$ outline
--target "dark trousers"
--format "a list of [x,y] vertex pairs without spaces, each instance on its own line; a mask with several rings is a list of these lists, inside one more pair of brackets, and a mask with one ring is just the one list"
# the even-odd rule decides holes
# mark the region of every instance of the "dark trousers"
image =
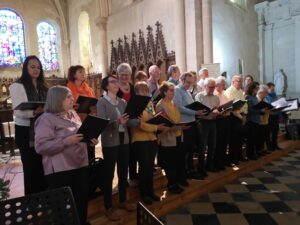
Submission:
[[24,184],[24,189],[25,195],[45,191],[44,169],[43,171],[42,159],[41,155],[36,153],[34,147],[29,147],[29,136],[30,128],[26,126],[15,125],[15,141],[20,151],[22,164],[23,168]]
[[[134,180],[138,179],[137,166],[137,154],[135,150],[131,144],[130,142],[129,145],[129,153],[130,151],[129,158],[129,178],[130,180]],[[131,140],[131,131],[128,127],[128,130],[129,140]]]
[[128,144],[124,144],[126,145],[121,145],[113,147],[102,147],[104,162],[105,180],[103,185],[104,203],[106,209],[112,208],[112,184],[114,175],[115,167],[116,162],[117,164],[118,184],[119,202],[123,202],[127,199],[126,195],[127,183],[128,170],[129,156],[129,148]]
[[183,130],[183,148],[185,156],[186,161],[185,166],[187,171],[193,171],[195,170],[193,160],[193,156],[196,151],[196,147],[197,135],[196,137],[197,131],[197,125],[195,122],[189,129]]
[[269,137],[270,132],[269,125],[267,124],[265,125],[260,125],[259,132],[260,130],[259,138],[260,136],[259,141],[259,143],[260,149],[264,149],[265,145],[265,143],[268,150],[272,149],[271,148],[270,143],[270,135]]
[[153,186],[153,174],[154,162],[155,156],[158,150],[158,145],[156,141],[138,141],[133,143],[133,146],[137,154],[137,158],[139,165],[139,183],[140,193],[142,197],[154,195]]
[[250,159],[257,156],[257,154],[259,154],[261,149],[260,144],[260,125],[256,123],[250,121],[248,122],[247,123],[248,134],[247,143],[247,157]]
[[242,121],[238,118],[231,114],[230,119],[231,132],[230,134],[229,153],[229,157],[231,161],[231,162],[236,163],[242,158],[242,148],[243,142],[245,137],[246,127],[242,125]]
[[277,138],[278,140],[279,126],[279,115],[270,115],[269,120],[270,136],[270,147],[271,149],[275,149],[278,145]]
[[171,186],[179,182],[186,180],[185,175],[185,169],[184,164],[185,166],[184,156],[181,145],[181,137],[178,137],[176,146],[175,146],[168,147],[160,146],[159,150],[159,154],[162,168],[165,170],[166,176],[168,180],[168,186]]
[[49,189],[53,189],[61,187],[68,186],[71,188],[79,216],[80,221],[82,225],[86,225],[87,219],[88,197],[88,170],[87,166],[82,168],[55,173],[45,176],[47,186]]
[[198,165],[199,169],[199,173],[201,173],[205,172],[205,153],[207,149],[207,153],[206,166],[209,168],[213,168],[214,164],[214,159],[216,144],[216,121],[214,120],[207,120],[201,119],[199,123],[198,122],[198,127],[200,135],[199,137],[200,141],[199,163]]
[[230,133],[230,121],[229,117],[225,117],[223,118],[219,118],[216,120],[217,136],[216,141],[215,160],[214,160],[216,169],[217,168],[223,168],[225,167],[226,157],[227,148],[229,143]]

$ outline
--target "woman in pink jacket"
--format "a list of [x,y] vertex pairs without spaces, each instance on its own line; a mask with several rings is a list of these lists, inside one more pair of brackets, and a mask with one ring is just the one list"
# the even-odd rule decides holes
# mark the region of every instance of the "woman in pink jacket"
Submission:
[[[45,111],[37,120],[35,124],[35,146],[36,152],[42,155],[45,178],[47,187],[50,189],[66,186],[70,187],[72,191],[81,223],[82,225],[86,225],[88,196],[88,165],[87,144],[80,141],[84,138],[82,134],[76,134],[81,124],[81,120],[73,109],[74,100],[71,92],[68,88],[61,86],[56,86],[49,89],[46,100]],[[91,139],[90,145],[96,145],[99,141],[96,139]]]

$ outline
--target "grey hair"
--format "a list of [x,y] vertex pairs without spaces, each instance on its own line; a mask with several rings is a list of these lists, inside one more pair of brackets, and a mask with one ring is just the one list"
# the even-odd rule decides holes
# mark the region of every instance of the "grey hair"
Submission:
[[117,69],[117,73],[118,75],[121,74],[125,74],[130,75],[132,74],[132,70],[129,64],[127,63],[122,63],[118,65]]
[[148,70],[149,74],[151,75],[153,71],[153,70],[158,69],[160,68],[156,65],[151,65]]
[[215,85],[216,82],[214,78],[210,77],[209,77],[205,79],[203,85],[206,86],[210,83],[214,83]]
[[237,79],[241,79],[242,81],[242,76],[238,74],[237,74],[232,77],[232,81],[231,82],[235,81]]
[[206,68],[201,68],[198,72],[199,75],[202,75],[203,73],[203,71],[208,71],[208,69]]
[[180,79],[181,81],[185,81],[186,79],[186,77],[193,77],[192,73],[188,72],[186,72],[180,75]]
[[259,86],[259,90],[257,91],[257,95],[258,94],[265,91],[268,92],[268,86],[264,84],[260,84]]
[[168,77],[171,77],[173,73],[174,73],[180,68],[176,65],[172,65],[170,66],[169,67],[167,73]]
[[224,81],[226,84],[226,78],[222,76],[218,76],[215,80],[216,81],[216,85],[220,84]]
[[70,89],[64,86],[52,86],[48,91],[46,99],[45,111],[47,112],[54,113],[59,113],[64,111],[63,104],[63,102],[66,98],[69,92],[71,92]]

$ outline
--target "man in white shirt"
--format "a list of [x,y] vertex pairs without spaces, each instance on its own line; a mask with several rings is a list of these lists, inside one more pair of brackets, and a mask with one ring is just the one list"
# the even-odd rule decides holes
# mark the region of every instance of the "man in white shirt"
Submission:
[[[204,82],[204,91],[199,93],[195,96],[195,100],[198,101],[213,110],[213,111],[206,115],[202,116],[198,124],[199,133],[200,139],[199,165],[199,173],[203,178],[207,176],[206,170],[215,172],[217,170],[214,165],[214,157],[216,145],[216,118],[219,113],[216,107],[219,107],[220,103],[218,96],[214,95],[215,85],[215,80],[212,78],[206,78]],[[207,153],[206,168],[205,165],[205,157],[206,147],[207,149]]]

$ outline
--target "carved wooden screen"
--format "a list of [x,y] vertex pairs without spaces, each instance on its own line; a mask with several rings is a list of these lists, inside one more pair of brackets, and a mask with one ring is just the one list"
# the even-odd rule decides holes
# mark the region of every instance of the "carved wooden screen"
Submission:
[[135,73],[139,70],[144,70],[148,75],[148,69],[151,65],[155,64],[159,66],[161,70],[161,80],[167,80],[167,69],[170,65],[175,64],[175,55],[174,51],[168,53],[166,47],[164,38],[162,30],[162,24],[156,21],[156,33],[154,38],[153,32],[153,28],[149,25],[147,28],[147,34],[145,39],[143,30],[139,30],[138,39],[136,34],[132,32],[131,42],[129,41],[127,36],[124,35],[124,41],[120,37],[117,41],[117,46],[115,46],[115,43],[112,39],[111,44],[111,56],[110,67],[111,73],[116,73],[117,66],[122,62],[126,62],[130,64],[133,72],[132,77],[132,81]]

